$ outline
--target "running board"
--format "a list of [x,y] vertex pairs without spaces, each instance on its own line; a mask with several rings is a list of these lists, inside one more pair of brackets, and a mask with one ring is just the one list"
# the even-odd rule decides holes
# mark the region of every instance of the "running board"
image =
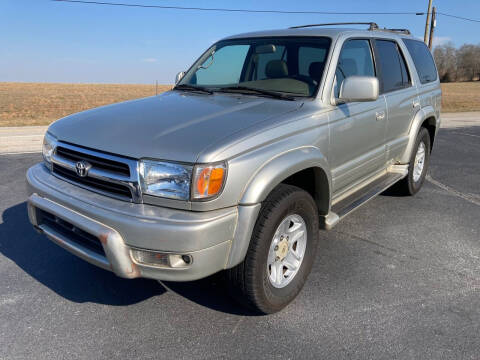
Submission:
[[330,213],[323,217],[323,223],[321,227],[327,230],[332,229],[340,220],[360,207],[381,193],[406,176],[408,172],[408,166],[395,165],[390,167],[388,172],[383,176],[373,181],[366,185],[358,191],[348,196],[332,206]]

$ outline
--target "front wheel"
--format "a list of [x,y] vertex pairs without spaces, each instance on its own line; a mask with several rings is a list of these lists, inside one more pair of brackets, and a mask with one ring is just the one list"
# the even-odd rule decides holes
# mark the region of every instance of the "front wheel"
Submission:
[[318,209],[312,197],[306,192],[294,186],[281,184],[267,198],[262,207],[254,229],[246,257],[242,263],[227,271],[227,279],[235,299],[257,312],[267,314],[279,311],[294,299],[301,290],[312,267],[319,239]]
[[398,183],[398,189],[402,194],[409,195],[413,195],[417,193],[423,185],[426,175],[430,158],[430,136],[428,130],[422,126],[417,136],[414,148],[411,155],[408,170],[408,175],[403,180]]

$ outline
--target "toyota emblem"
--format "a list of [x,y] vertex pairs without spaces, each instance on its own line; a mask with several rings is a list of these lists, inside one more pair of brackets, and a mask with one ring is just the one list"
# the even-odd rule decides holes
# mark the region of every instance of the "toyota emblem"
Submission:
[[86,177],[88,174],[89,169],[90,171],[91,166],[92,165],[83,160],[79,161],[75,164],[75,166],[77,175],[81,177]]

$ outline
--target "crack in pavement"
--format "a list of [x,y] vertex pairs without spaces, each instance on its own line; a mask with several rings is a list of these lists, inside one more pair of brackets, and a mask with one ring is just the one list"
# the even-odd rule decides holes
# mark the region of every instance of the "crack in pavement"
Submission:
[[[372,245],[392,252],[410,260],[424,262],[425,264],[450,273],[476,283],[478,283],[480,287],[480,278],[474,274],[467,274],[456,269],[449,268],[443,264],[436,261],[427,261],[427,259],[423,259],[403,251],[399,249],[391,248],[376,242],[362,237],[357,235],[346,232],[336,231],[336,233],[349,237],[352,239],[361,241],[370,245]],[[395,255],[391,256],[382,253],[381,255],[385,256],[391,259],[396,260],[405,265],[407,264]]]
[[465,200],[478,206],[480,206],[480,200],[476,195],[472,194],[466,194],[455,189],[432,178],[430,174],[426,175],[426,180],[449,193],[452,195],[456,196]]
[[471,134],[462,132],[458,132],[454,131],[450,133],[455,134],[468,136],[480,138],[480,135]]
[[408,254],[404,252],[399,249],[392,248],[368,239],[362,237],[357,235],[348,233],[346,232],[336,231],[338,234],[345,235],[360,241],[382,248],[409,258],[413,260],[421,260],[421,259],[413,255]]

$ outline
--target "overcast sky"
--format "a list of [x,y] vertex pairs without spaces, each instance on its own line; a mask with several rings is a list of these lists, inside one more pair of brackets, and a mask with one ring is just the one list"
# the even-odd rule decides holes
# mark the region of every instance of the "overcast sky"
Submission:
[[[381,26],[410,28],[415,35],[423,38],[425,16],[402,15],[318,15],[252,14],[163,9],[120,7],[54,2],[47,0],[0,0],[0,81],[69,82],[94,83],[151,83],[157,80],[161,83],[172,83],[176,73],[187,68],[209,45],[227,35],[256,30],[283,28],[294,25],[323,22],[356,21],[375,21]],[[428,0],[385,0],[303,1],[265,0],[261,1],[179,0],[110,0],[116,2],[135,4],[256,9],[336,11],[343,12],[393,11],[398,12],[425,12]],[[457,47],[465,43],[479,43],[480,23],[467,22],[439,15],[437,26],[437,43],[452,41]],[[433,0],[439,11],[450,14],[480,19],[480,0]]]

